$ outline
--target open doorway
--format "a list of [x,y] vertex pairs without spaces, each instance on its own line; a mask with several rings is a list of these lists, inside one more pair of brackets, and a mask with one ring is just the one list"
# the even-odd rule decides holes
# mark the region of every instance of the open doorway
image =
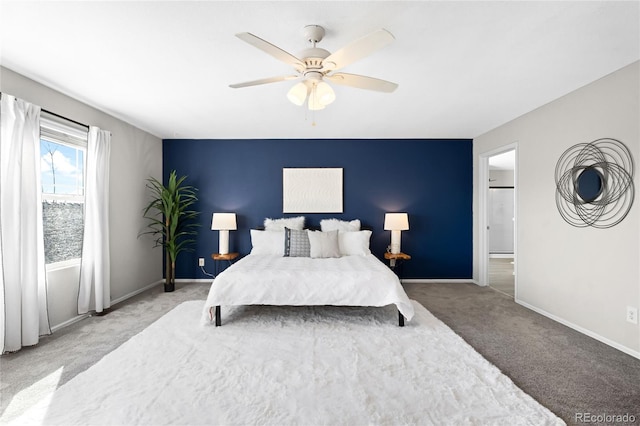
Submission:
[[484,271],[481,282],[510,297],[515,298],[516,294],[516,166],[516,148],[515,144],[488,153],[481,156],[481,185],[480,189],[482,210],[481,237],[481,271]]

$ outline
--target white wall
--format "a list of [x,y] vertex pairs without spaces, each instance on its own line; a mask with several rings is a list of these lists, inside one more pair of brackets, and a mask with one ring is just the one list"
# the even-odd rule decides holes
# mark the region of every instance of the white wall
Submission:
[[[145,227],[141,214],[146,201],[145,180],[150,176],[162,179],[162,140],[96,109],[71,98],[5,68],[0,68],[0,91],[36,104],[49,111],[88,125],[95,125],[112,133],[112,142],[110,164],[110,213],[111,300],[121,299],[162,279],[162,253],[160,249],[152,249],[152,243],[148,237],[138,239],[138,233]],[[72,318],[75,314],[68,299],[77,297],[77,283],[69,283],[72,271],[53,272],[49,284],[50,313],[53,327]],[[60,298],[56,301],[56,291],[60,292]]]
[[518,186],[517,207],[517,301],[637,357],[640,357],[640,326],[626,322],[626,306],[640,307],[640,203],[638,170],[634,171],[635,203],[624,221],[610,229],[577,228],[565,223],[556,208],[554,174],[556,163],[564,151],[571,146],[604,137],[615,138],[625,143],[631,151],[637,168],[640,161],[640,62],[636,62],[561,98],[474,139],[474,278],[478,281],[478,193],[478,156],[500,147],[518,143],[517,182]]

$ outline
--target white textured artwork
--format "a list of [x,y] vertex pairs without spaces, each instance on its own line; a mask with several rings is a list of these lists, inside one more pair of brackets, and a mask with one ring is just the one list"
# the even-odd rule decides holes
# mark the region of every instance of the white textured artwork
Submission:
[[283,168],[283,213],[343,213],[343,168]]

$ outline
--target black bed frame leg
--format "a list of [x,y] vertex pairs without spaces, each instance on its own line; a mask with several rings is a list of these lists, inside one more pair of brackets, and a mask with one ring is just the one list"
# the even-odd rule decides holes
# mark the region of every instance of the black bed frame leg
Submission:
[[218,305],[216,306],[215,307],[215,325],[216,327],[221,326],[221,315],[220,306]]
[[400,327],[404,327],[405,319],[401,312],[399,311],[398,310],[399,320],[399,325]]

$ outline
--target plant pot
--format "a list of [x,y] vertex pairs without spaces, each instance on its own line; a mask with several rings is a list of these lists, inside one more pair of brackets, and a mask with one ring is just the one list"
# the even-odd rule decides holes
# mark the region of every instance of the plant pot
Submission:
[[164,291],[167,292],[173,292],[175,289],[175,283],[166,283],[165,281],[164,286]]

